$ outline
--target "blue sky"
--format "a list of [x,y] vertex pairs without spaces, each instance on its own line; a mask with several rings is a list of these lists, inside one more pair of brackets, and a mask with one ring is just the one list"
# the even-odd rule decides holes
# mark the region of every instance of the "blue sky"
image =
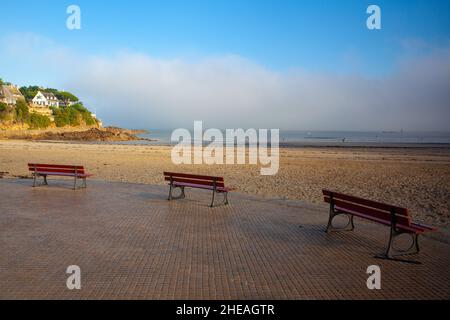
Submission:
[[[113,59],[119,53],[136,53],[163,60],[179,59],[192,63],[216,57],[237,56],[273,73],[288,73],[295,69],[316,75],[331,74],[335,77],[342,76],[360,76],[370,79],[382,79],[396,73],[403,61],[425,57],[449,46],[450,40],[450,1],[440,0],[376,1],[354,0],[325,1],[315,0],[302,1],[298,0],[229,0],[125,1],[61,1],[41,0],[16,2],[10,1],[2,3],[1,10],[0,29],[4,39],[11,35],[18,38],[32,34],[57,48],[64,48],[64,52],[89,58]],[[46,65],[30,52],[29,59],[16,57],[7,50],[0,50],[0,77],[21,84],[41,84],[74,88],[73,82],[59,72],[44,74],[41,69]],[[371,31],[366,28],[366,8],[371,4],[380,5],[382,12],[382,30]],[[81,7],[82,30],[71,30],[66,29],[66,7],[72,3]],[[85,98],[96,104],[101,99],[90,93]],[[70,65],[58,67],[70,69]]]
[[[441,0],[403,1],[394,0],[388,1],[343,0],[329,1],[311,0],[307,1],[293,0],[232,0],[90,1],[24,1],[22,6],[12,1],[2,3],[2,11],[7,12],[0,21],[1,28],[3,33],[32,32],[45,36],[74,49],[95,54],[107,54],[112,51],[124,49],[144,52],[161,57],[192,57],[228,54],[236,54],[253,60],[268,67],[277,69],[304,68],[309,70],[347,72],[356,71],[374,74],[389,72],[398,57],[412,52],[406,52],[402,42],[409,39],[421,39],[430,45],[437,46],[448,44],[450,37],[450,1]],[[370,31],[365,27],[367,6],[374,2],[382,8],[382,31]],[[82,30],[72,31],[65,28],[66,8],[73,3],[79,5],[82,11]],[[353,65],[347,61],[354,57],[358,62]]]

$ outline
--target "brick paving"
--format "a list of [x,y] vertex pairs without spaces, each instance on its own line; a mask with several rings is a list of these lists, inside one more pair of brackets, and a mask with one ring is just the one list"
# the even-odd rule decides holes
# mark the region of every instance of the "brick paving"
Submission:
[[[384,252],[389,228],[356,219],[356,231],[326,235],[324,229],[327,219],[327,206],[315,206],[297,201],[266,200],[235,193],[230,194],[231,203],[228,207],[208,208],[209,193],[198,190],[187,190],[187,199],[167,202],[167,187],[147,185],[90,181],[87,190],[70,191],[70,182],[50,180],[50,187],[31,188],[29,180],[1,179],[0,185],[0,299],[284,299],[450,299],[450,242],[447,234],[423,238],[421,255],[407,257],[421,263],[417,264],[377,259],[373,256]],[[374,263],[382,268],[381,290],[368,290],[366,286],[366,268]],[[80,265],[82,290],[67,290],[65,269],[70,265]]]

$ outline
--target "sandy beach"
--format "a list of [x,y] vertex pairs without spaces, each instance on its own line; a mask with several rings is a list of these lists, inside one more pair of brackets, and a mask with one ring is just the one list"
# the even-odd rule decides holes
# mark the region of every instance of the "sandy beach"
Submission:
[[446,148],[331,148],[327,147],[301,148],[280,148],[280,166],[277,176],[260,176],[260,166],[248,165],[172,165],[170,154],[171,147],[166,146],[146,145],[91,144],[60,142],[44,142],[13,140],[1,140],[0,145],[0,170],[6,178],[30,176],[26,163],[33,162],[83,165],[95,175],[94,179],[150,184],[164,184],[162,173],[165,170],[220,175],[224,175],[226,183],[240,192],[268,198],[304,200],[313,203],[322,203],[321,189],[326,188],[407,207],[416,220],[439,226],[450,226],[450,149]]

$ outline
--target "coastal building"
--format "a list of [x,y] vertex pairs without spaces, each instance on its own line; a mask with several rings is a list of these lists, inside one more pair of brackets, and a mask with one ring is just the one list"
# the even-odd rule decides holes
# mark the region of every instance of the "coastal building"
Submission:
[[41,91],[38,91],[36,95],[32,100],[32,103],[37,106],[48,107],[59,107],[59,101],[53,93]]
[[24,97],[17,86],[11,84],[9,85],[0,85],[0,102],[2,102],[11,105],[15,105],[19,99],[24,99]]
[[76,102],[69,100],[59,100],[59,107],[62,107],[71,106],[75,104],[76,104]]

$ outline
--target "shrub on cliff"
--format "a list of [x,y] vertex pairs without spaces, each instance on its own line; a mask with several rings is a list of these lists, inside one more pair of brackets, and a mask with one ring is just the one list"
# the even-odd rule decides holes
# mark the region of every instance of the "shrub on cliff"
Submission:
[[92,117],[91,112],[80,103],[79,103],[72,105],[73,110],[74,109],[80,114],[83,121],[86,125],[95,125],[96,123],[95,119]]
[[44,115],[39,114],[35,113],[31,113],[29,119],[29,123],[30,129],[44,129],[50,126],[51,122],[50,118]]
[[57,127],[63,127],[69,125],[70,125],[70,119],[69,112],[65,109],[67,108],[52,108],[54,117],[54,120]]
[[3,112],[7,110],[8,109],[8,105],[2,102],[0,102],[0,112]]
[[54,93],[56,97],[60,100],[65,101],[70,101],[75,102],[79,101],[78,97],[77,97],[73,94],[69,92],[63,91],[56,91],[58,92]]
[[82,124],[91,125],[95,125],[96,123],[95,119],[91,115],[90,111],[85,108],[81,103],[70,106],[68,106],[57,108],[52,108],[56,126],[60,127],[67,126],[78,126]]
[[27,102],[22,99],[21,99],[17,101],[15,109],[16,113],[15,119],[17,123],[22,123],[20,124],[28,123],[29,117],[29,108]]
[[0,102],[0,121],[9,121],[14,120],[14,115],[13,108],[10,107],[6,104],[2,102]]

